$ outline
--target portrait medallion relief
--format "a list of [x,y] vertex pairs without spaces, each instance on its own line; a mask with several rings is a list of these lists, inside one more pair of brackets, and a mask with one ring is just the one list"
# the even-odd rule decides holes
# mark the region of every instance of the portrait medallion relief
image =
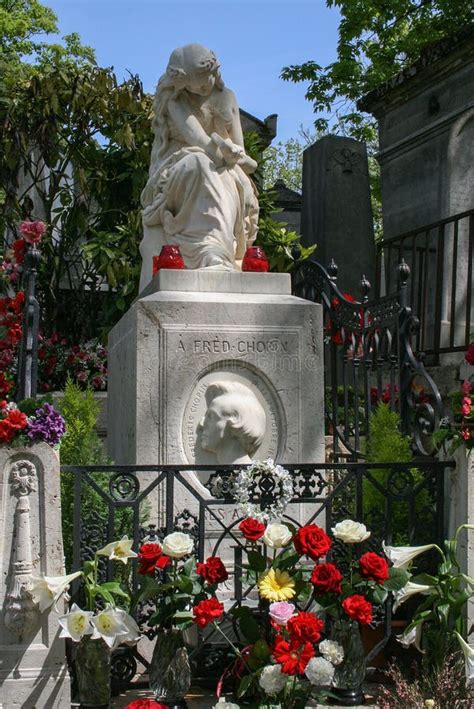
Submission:
[[207,370],[201,375],[191,392],[184,410],[182,434],[185,457],[189,463],[210,464],[220,464],[249,463],[254,459],[277,458],[284,447],[282,419],[283,413],[276,393],[264,377],[244,365],[237,365],[233,362],[227,367],[220,363],[219,369]]

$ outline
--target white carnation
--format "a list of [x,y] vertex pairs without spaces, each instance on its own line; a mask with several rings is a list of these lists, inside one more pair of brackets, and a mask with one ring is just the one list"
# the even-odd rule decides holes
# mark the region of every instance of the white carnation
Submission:
[[343,661],[344,657],[344,651],[342,646],[338,642],[330,640],[325,640],[320,643],[319,648],[320,652],[324,657],[326,659],[334,665],[339,665]]
[[334,674],[334,666],[327,660],[322,657],[311,658],[305,669],[305,674],[312,685],[319,686],[326,686],[331,684]]
[[280,665],[269,665],[264,667],[258,682],[267,695],[274,695],[281,691],[285,687],[287,680],[287,675],[282,673]]
[[332,530],[334,537],[335,537],[345,543],[352,544],[362,542],[369,538],[371,533],[369,532],[364,524],[347,519],[336,524]]

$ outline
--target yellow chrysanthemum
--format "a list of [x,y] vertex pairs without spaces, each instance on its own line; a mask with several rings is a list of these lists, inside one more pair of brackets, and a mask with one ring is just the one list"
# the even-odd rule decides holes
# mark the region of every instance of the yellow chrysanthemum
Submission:
[[261,597],[272,602],[283,601],[291,599],[295,594],[294,586],[295,582],[286,571],[272,568],[265,574],[260,577],[258,584],[259,593]]

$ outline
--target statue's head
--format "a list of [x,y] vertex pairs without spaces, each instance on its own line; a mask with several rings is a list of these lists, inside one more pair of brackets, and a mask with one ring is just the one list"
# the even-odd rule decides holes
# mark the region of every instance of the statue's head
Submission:
[[198,44],[189,44],[174,50],[170,57],[165,76],[177,89],[186,89],[192,93],[206,96],[210,94],[215,86],[221,90],[223,83],[220,74],[219,62],[212,51]]
[[209,385],[205,395],[207,406],[206,414],[201,422],[201,445],[204,450],[225,453],[226,448],[232,447],[235,451],[235,443],[239,444],[243,454],[252,457],[262,443],[266,428],[266,415],[262,406],[253,392],[246,386],[239,382],[220,382]]

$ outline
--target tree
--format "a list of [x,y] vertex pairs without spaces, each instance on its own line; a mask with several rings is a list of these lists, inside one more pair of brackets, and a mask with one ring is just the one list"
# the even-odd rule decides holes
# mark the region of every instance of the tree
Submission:
[[316,130],[324,132],[335,131],[369,142],[376,140],[375,121],[357,109],[357,101],[366,93],[414,62],[427,47],[438,40],[460,30],[474,21],[474,11],[472,3],[464,0],[392,0],[385,2],[378,0],[326,0],[327,7],[338,7],[341,14],[336,61],[324,67],[313,61],[287,67],[282,70],[282,78],[296,82],[309,82],[305,97],[313,102],[315,114],[328,113],[328,117],[318,115],[315,124]]

